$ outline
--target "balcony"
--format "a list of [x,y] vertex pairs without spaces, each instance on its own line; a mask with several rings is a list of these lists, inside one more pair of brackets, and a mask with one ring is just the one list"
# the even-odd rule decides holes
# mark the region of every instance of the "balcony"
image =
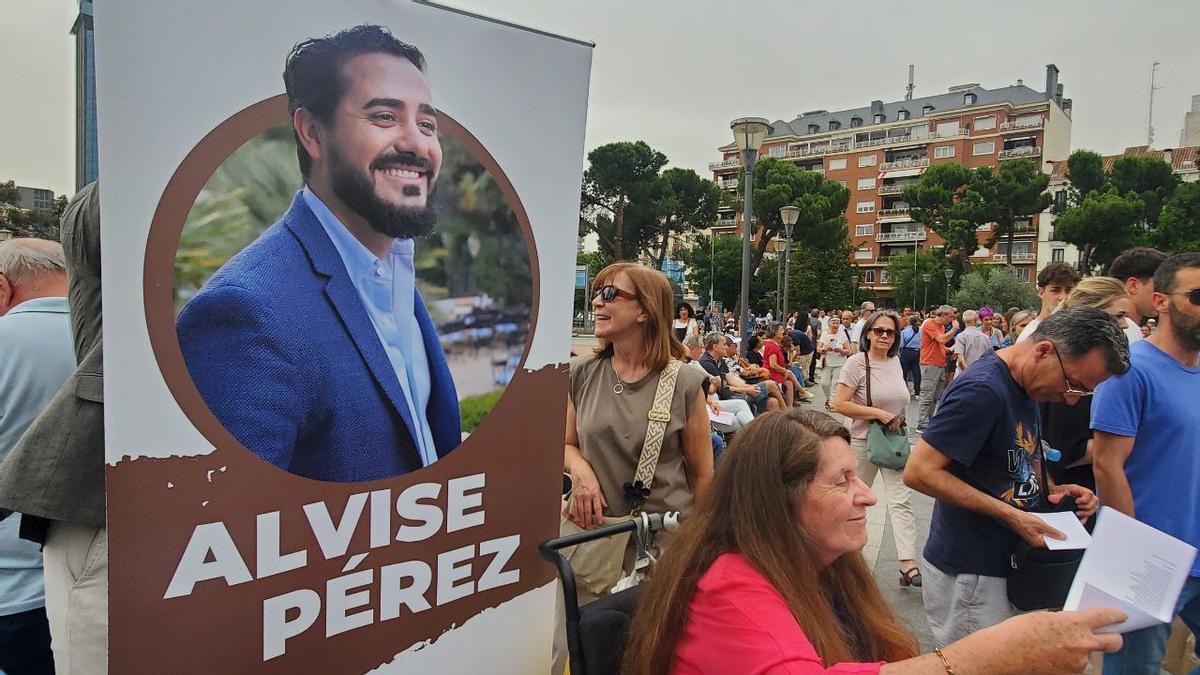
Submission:
[[1040,156],[1042,149],[1038,146],[1023,146],[1000,151],[997,156],[999,160],[1027,157],[1033,157]]
[[718,218],[715,222],[713,227],[718,228],[736,227],[737,222],[735,218]]
[[847,142],[820,145],[803,148],[797,148],[788,150],[782,153],[770,154],[768,156],[780,159],[795,159],[818,156],[832,153],[849,151],[851,148],[851,143]]
[[736,190],[739,184],[739,180],[735,178],[731,179],[723,179],[717,181],[717,185],[722,188]]
[[878,210],[876,216],[879,221],[889,220],[906,220],[910,219],[909,215],[910,207],[897,207]]
[[876,235],[876,243],[905,242],[912,242],[925,241],[927,238],[927,232],[925,228],[917,228],[910,230],[899,230],[888,232],[882,232]]
[[821,167],[815,167],[813,168],[801,168],[802,171],[812,171],[817,173],[823,176],[825,175],[825,169]]
[[883,138],[871,139],[864,141],[857,141],[853,143],[854,149],[862,149],[866,148],[897,144],[906,144],[923,143],[961,136],[965,136],[967,133],[963,128],[956,131],[941,134],[931,133],[925,136],[916,136],[912,135],[898,136],[891,136]]
[[905,189],[916,184],[916,181],[905,181],[889,184],[881,184],[878,189],[878,195],[885,196],[898,195],[903,193]]
[[928,157],[922,158],[908,159],[886,162],[879,164],[879,171],[881,172],[904,169],[929,167],[930,161]]
[[739,168],[742,166],[741,158],[735,157],[720,161],[712,162],[708,165],[710,171],[720,171],[728,169]]
[[[1036,262],[1036,255],[1033,253],[1023,253],[1013,253],[1012,260],[1015,263],[1032,263]],[[993,262],[1007,263],[1008,257],[1006,253],[997,253],[993,255]]]
[[1003,132],[1024,131],[1028,130],[1039,129],[1043,127],[1045,122],[1044,118],[1039,117],[1031,120],[1017,120],[1005,122],[999,125],[999,130]]

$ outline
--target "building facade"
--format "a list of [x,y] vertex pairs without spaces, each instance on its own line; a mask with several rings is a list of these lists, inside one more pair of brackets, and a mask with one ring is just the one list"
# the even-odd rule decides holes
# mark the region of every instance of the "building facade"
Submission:
[[[758,156],[790,160],[803,169],[821,172],[826,179],[840,181],[851,193],[846,215],[853,263],[860,268],[860,287],[872,289],[881,297],[890,297],[892,287],[885,271],[890,257],[945,245],[941,238],[911,218],[902,193],[931,165],[955,161],[969,168],[989,166],[998,168],[1004,160],[1029,157],[1048,174],[1054,160],[1065,160],[1070,153],[1071,101],[1064,98],[1056,66],[1047,65],[1045,91],[1040,92],[1019,83],[991,90],[974,83],[951,87],[948,93],[887,103],[877,100],[867,107],[831,112],[820,110],[804,113],[790,122],[774,121]],[[1036,276],[1039,215],[1034,215],[1016,227],[1012,258],[1020,276],[1028,280]],[[742,160],[733,144],[721,147],[724,158],[709,165],[715,180],[724,189],[737,190]],[[993,242],[992,225],[980,227],[980,247],[975,253],[973,263],[1007,263],[1008,240]],[[733,208],[721,212],[715,231],[738,231],[741,217]]]
[[1193,95],[1191,99],[1191,108],[1185,115],[1183,127],[1181,133],[1179,144],[1180,147],[1200,146],[1200,95]]
[[[1037,270],[1052,262],[1066,262],[1077,265],[1079,261],[1079,250],[1074,245],[1054,239],[1054,204],[1064,204],[1068,187],[1067,161],[1054,161],[1048,189],[1054,196],[1051,207],[1040,215],[1041,226],[1038,233],[1038,250]],[[1114,161],[1122,157],[1145,156],[1157,158],[1171,165],[1173,173],[1184,182],[1200,182],[1200,168],[1196,165],[1200,157],[1200,146],[1192,146],[1152,151],[1148,146],[1128,147],[1122,154],[1103,157],[1105,172],[1111,171]]]
[[95,85],[95,61],[93,15],[93,2],[89,0],[79,0],[79,13],[70,31],[76,42],[76,76],[75,80],[76,116],[76,190],[98,178],[97,119]]
[[21,209],[36,211],[46,214],[52,213],[55,194],[49,189],[21,186],[17,186],[18,198],[18,203],[14,205]]

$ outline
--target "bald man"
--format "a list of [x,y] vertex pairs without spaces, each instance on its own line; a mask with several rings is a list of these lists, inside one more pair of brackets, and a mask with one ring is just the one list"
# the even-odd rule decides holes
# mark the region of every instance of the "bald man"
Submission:
[[[59,242],[21,238],[0,242],[0,346],[0,457],[1,461],[74,370],[75,364],[67,299],[67,279],[63,249]],[[45,607],[42,551],[37,544],[19,538],[21,515],[14,514],[0,521],[0,672],[54,674],[49,628]]]

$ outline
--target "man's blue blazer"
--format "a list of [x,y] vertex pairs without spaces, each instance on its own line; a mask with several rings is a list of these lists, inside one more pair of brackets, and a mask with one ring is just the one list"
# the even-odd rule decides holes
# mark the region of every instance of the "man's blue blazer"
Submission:
[[[314,479],[343,482],[372,480],[400,475],[422,467],[403,390],[358,293],[334,245],[298,192],[288,212],[251,244],[223,265],[179,314],[176,327],[187,368],[205,402],[221,423],[248,449],[281,469]],[[446,455],[460,443],[460,418],[456,390],[436,331],[418,292],[414,317],[397,317],[397,321],[417,321],[428,357],[432,388],[426,413],[439,458]]]

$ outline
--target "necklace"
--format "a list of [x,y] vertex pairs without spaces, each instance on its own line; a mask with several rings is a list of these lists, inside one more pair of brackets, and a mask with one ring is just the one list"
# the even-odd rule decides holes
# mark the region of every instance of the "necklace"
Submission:
[[[625,385],[625,383],[621,380],[620,376],[616,376],[617,380],[617,383],[613,385],[613,392],[615,395],[619,395],[623,393]],[[615,376],[615,370],[614,373]]]

